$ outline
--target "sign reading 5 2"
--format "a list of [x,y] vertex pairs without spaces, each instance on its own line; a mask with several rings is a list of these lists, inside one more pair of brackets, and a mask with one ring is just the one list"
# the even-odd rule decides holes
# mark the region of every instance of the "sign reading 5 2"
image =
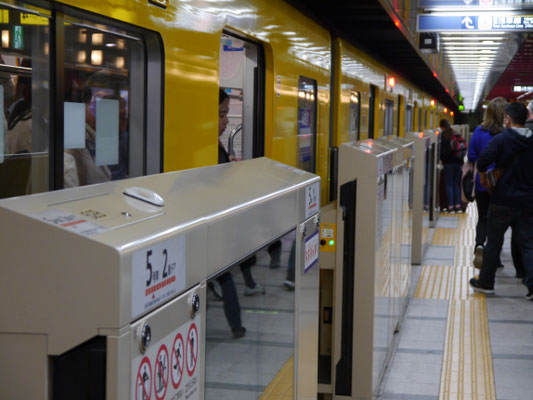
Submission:
[[186,286],[186,275],[185,262],[186,258],[185,237],[180,236],[159,242],[147,247],[132,254],[132,284],[131,288],[132,310],[132,316],[134,317],[166,301],[180,292]]
[[[159,281],[160,277],[159,270],[153,268],[152,264],[150,259],[153,253],[152,249],[146,252],[146,267],[148,274],[148,278],[146,282],[146,286],[148,287],[154,282]],[[172,274],[176,267],[176,262],[168,263],[168,251],[165,247],[162,252],[162,255],[164,259],[162,271],[162,279],[166,278]]]

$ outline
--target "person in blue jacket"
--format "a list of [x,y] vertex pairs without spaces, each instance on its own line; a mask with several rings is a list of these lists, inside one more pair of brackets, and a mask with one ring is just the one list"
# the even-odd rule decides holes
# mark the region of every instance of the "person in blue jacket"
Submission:
[[[468,147],[468,161],[472,163],[476,163],[481,154],[493,137],[504,130],[503,126],[504,110],[508,103],[503,97],[497,97],[489,102],[485,110],[482,123],[475,129]],[[490,199],[490,195],[487,190],[481,184],[478,172],[476,173],[475,182],[475,198],[478,214],[478,218],[476,228],[474,258],[474,267],[478,269],[481,267],[483,249],[487,236],[487,216]],[[488,166],[488,170],[494,169],[494,162]]]
[[525,127],[528,111],[525,105],[517,101],[508,105],[504,111],[504,125],[506,129],[491,140],[477,161],[481,184],[487,188],[487,169],[491,163],[495,163],[496,168],[501,169],[502,173],[493,190],[487,218],[487,242],[483,250],[483,259],[479,279],[474,278],[470,279],[470,285],[475,291],[485,293],[494,293],[495,274],[499,265],[498,256],[501,250],[506,230],[511,227],[521,254],[526,273],[525,284],[528,290],[526,299],[533,300],[533,131]]

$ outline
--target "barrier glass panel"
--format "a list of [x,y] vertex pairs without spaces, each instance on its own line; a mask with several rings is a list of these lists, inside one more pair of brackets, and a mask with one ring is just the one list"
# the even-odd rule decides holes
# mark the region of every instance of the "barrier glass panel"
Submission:
[[295,273],[295,232],[293,231],[240,262],[228,268],[208,281],[207,311],[206,366],[206,399],[258,399],[263,393],[271,390],[275,382],[290,392],[293,386],[294,367],[293,362],[295,343],[294,321],[295,317],[295,297],[294,293]]

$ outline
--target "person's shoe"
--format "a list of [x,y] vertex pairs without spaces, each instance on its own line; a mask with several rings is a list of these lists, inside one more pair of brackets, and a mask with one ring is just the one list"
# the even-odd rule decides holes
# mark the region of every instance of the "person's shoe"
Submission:
[[528,300],[529,300],[533,301],[533,287],[532,287],[528,289],[528,293],[525,298]]
[[295,285],[294,281],[289,280],[285,280],[283,284],[285,288],[291,291],[293,291],[295,289]]
[[455,214],[455,210],[451,208],[450,208],[448,212],[450,214]]
[[469,282],[470,286],[474,291],[487,294],[494,294],[494,288],[484,287],[480,284],[479,280],[475,278],[471,278]]
[[483,253],[483,247],[479,245],[475,247],[473,264],[476,269],[481,269]]
[[447,213],[448,211],[448,209],[446,208],[444,208],[442,209],[441,210],[442,213]]
[[246,330],[247,329],[241,326],[237,328],[232,329],[232,334],[235,339],[237,339],[245,336]]
[[247,286],[246,286],[243,294],[245,295],[243,296],[248,296],[261,295],[265,294],[265,290],[258,282],[257,284],[256,282],[255,287],[251,288]]
[[462,213],[465,211],[461,208],[463,207],[456,207],[456,212],[458,213]]

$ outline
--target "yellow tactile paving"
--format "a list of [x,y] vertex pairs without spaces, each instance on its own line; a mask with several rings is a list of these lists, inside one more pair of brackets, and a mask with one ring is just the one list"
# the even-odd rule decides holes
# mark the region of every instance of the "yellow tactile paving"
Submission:
[[261,400],[278,400],[293,399],[293,377],[294,373],[293,356],[283,366],[278,373],[267,387],[263,394],[258,398]]
[[485,296],[474,292],[468,287],[468,280],[474,276],[475,271],[471,264],[474,241],[477,210],[471,202],[465,215],[459,215],[459,225],[454,240],[456,246],[454,267],[448,267],[453,270],[449,294],[450,301],[439,400],[465,399],[474,400],[495,400],[494,377]]
[[455,245],[456,235],[456,228],[435,228],[431,244],[434,245],[444,245],[451,246]]
[[453,280],[454,270],[451,266],[447,266],[427,265],[423,267],[417,288],[415,292],[415,298],[426,299],[448,299],[452,280]]
[[451,300],[449,312],[439,399],[441,400],[462,399],[495,400],[495,393],[491,353],[486,307],[484,296],[475,296],[468,300]]

